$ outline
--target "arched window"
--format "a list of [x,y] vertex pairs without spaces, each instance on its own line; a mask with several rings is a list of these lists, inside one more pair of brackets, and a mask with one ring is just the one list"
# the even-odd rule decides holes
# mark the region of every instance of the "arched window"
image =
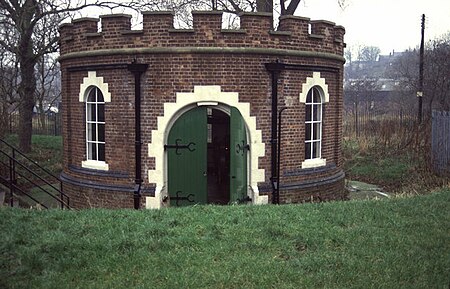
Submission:
[[105,104],[102,92],[96,87],[92,87],[89,91],[88,95],[86,99],[86,144],[87,160],[98,161],[105,161]]
[[95,71],[89,71],[88,76],[83,78],[83,82],[80,86],[79,101],[84,103],[85,109],[85,119],[86,135],[85,139],[86,149],[86,159],[82,161],[82,167],[99,170],[110,170],[106,160],[105,122],[105,103],[111,102],[111,95],[108,88],[108,84],[104,82],[103,77],[98,77]]
[[322,157],[323,135],[323,122],[325,118],[325,112],[324,110],[325,106],[329,101],[328,85],[326,83],[325,78],[321,77],[320,72],[313,72],[312,77],[307,77],[306,82],[302,84],[302,89],[299,97],[300,103],[305,104],[305,129],[304,140],[305,148],[304,155],[305,159],[301,164],[301,168],[312,168],[326,165],[326,159]]
[[312,168],[326,165],[326,159],[322,157],[323,132],[324,106],[329,99],[327,87],[319,84],[313,84],[312,80],[308,87],[304,85],[303,89],[307,88],[304,93],[300,94],[300,101],[305,104],[305,127],[304,141],[305,145],[304,156],[304,160],[302,163],[302,168]]
[[318,87],[314,86],[309,90],[306,98],[305,107],[305,160],[321,159],[322,134],[322,100],[321,93]]

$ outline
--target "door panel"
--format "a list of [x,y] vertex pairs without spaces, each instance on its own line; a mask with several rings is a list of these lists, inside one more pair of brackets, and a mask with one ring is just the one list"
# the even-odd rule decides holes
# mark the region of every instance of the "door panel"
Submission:
[[242,202],[247,195],[247,163],[248,145],[246,135],[245,123],[239,111],[235,108],[231,106],[230,125],[230,202]]
[[188,111],[178,118],[170,131],[168,138],[168,142],[165,147],[168,157],[168,189],[171,206],[184,206],[198,204],[207,204],[207,115],[205,107],[199,107]]

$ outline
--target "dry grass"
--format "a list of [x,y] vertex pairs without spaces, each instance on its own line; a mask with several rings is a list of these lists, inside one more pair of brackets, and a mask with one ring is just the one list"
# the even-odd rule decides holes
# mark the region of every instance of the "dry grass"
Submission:
[[348,134],[344,137],[343,150],[346,171],[349,178],[356,180],[370,182],[381,186],[386,190],[393,193],[414,195],[421,194],[440,188],[449,187],[450,181],[449,176],[439,176],[432,170],[431,157],[431,124],[427,122],[420,126],[415,125],[400,126],[391,119],[377,121],[376,130],[371,126],[358,136],[354,134]]

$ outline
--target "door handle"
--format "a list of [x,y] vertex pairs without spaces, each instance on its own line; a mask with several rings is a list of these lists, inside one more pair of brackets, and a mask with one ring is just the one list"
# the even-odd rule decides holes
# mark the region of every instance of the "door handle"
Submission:
[[203,173],[204,178],[205,177],[207,176],[207,172],[205,170]]

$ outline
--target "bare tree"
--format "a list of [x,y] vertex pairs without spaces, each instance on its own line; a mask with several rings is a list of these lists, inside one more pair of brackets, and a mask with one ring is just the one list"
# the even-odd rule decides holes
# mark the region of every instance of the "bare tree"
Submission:
[[380,48],[373,46],[358,45],[354,45],[346,48],[344,52],[344,56],[346,60],[345,73],[345,79],[368,78],[374,78],[374,68],[380,54]]
[[374,69],[377,65],[376,59],[377,60],[380,50],[378,47],[360,45],[347,48],[345,51],[344,55],[347,61],[344,71],[344,99],[345,109],[353,115],[356,134],[359,134],[360,130],[359,118],[361,113],[367,113],[375,111],[379,107],[375,103],[376,94],[380,91],[381,87],[379,80],[379,73]]
[[[112,8],[122,6],[122,4],[109,1],[93,0],[94,1],[46,0],[0,0],[0,47],[5,50],[14,55],[18,62],[19,66],[19,81],[18,85],[19,105],[19,113],[20,117],[19,126],[19,147],[25,152],[29,152],[31,148],[32,120],[32,113],[35,102],[36,81],[35,68],[38,61],[43,55],[57,51],[58,31],[58,26],[62,20],[68,17],[74,12],[91,6],[106,7]],[[44,32],[47,37],[40,37]]]
[[377,61],[378,57],[379,56],[381,51],[379,47],[373,46],[363,46],[359,54],[359,60],[366,61]]
[[[423,98],[424,108],[424,116],[430,119],[432,109],[445,110],[450,111],[450,63],[448,60],[450,57],[450,33],[439,38],[429,41],[426,46],[424,61],[424,94]],[[392,77],[398,80],[403,90],[415,92],[419,90],[419,53],[416,49],[407,51],[393,64],[391,72]]]
[[449,63],[450,55],[450,33],[449,33],[441,38],[439,38],[434,40],[429,43],[429,48],[426,55],[425,72],[426,76],[426,88],[425,93],[429,93],[428,100],[428,109],[431,114],[431,109],[436,109],[450,111],[450,61]]
[[359,115],[363,112],[368,113],[376,109],[375,106],[375,98],[376,92],[380,90],[380,85],[376,78],[364,78],[360,79],[354,79],[347,81],[344,87],[344,94],[346,109],[350,111],[354,117],[355,131],[358,136],[360,130],[359,123]]
[[[244,12],[267,12],[271,13],[275,12],[281,16],[286,15],[294,15],[298,8],[302,0],[221,0],[163,0],[159,1],[151,0],[145,0],[143,1],[129,1],[127,5],[138,10],[172,10],[176,12],[178,20],[185,24],[190,22],[189,16],[191,10],[220,10],[228,13],[237,14]],[[343,8],[346,4],[346,0],[336,0],[340,7]]]
[[43,130],[45,123],[45,116],[58,100],[60,100],[61,95],[60,78],[60,69],[58,63],[56,59],[53,55],[45,55],[38,60],[36,72],[37,81],[36,94],[36,102],[37,112],[39,116],[39,124]]
[[18,77],[18,63],[14,55],[5,50],[0,47],[0,137],[3,137],[8,129],[11,115],[13,113],[15,105],[18,99],[16,87],[17,87]]

